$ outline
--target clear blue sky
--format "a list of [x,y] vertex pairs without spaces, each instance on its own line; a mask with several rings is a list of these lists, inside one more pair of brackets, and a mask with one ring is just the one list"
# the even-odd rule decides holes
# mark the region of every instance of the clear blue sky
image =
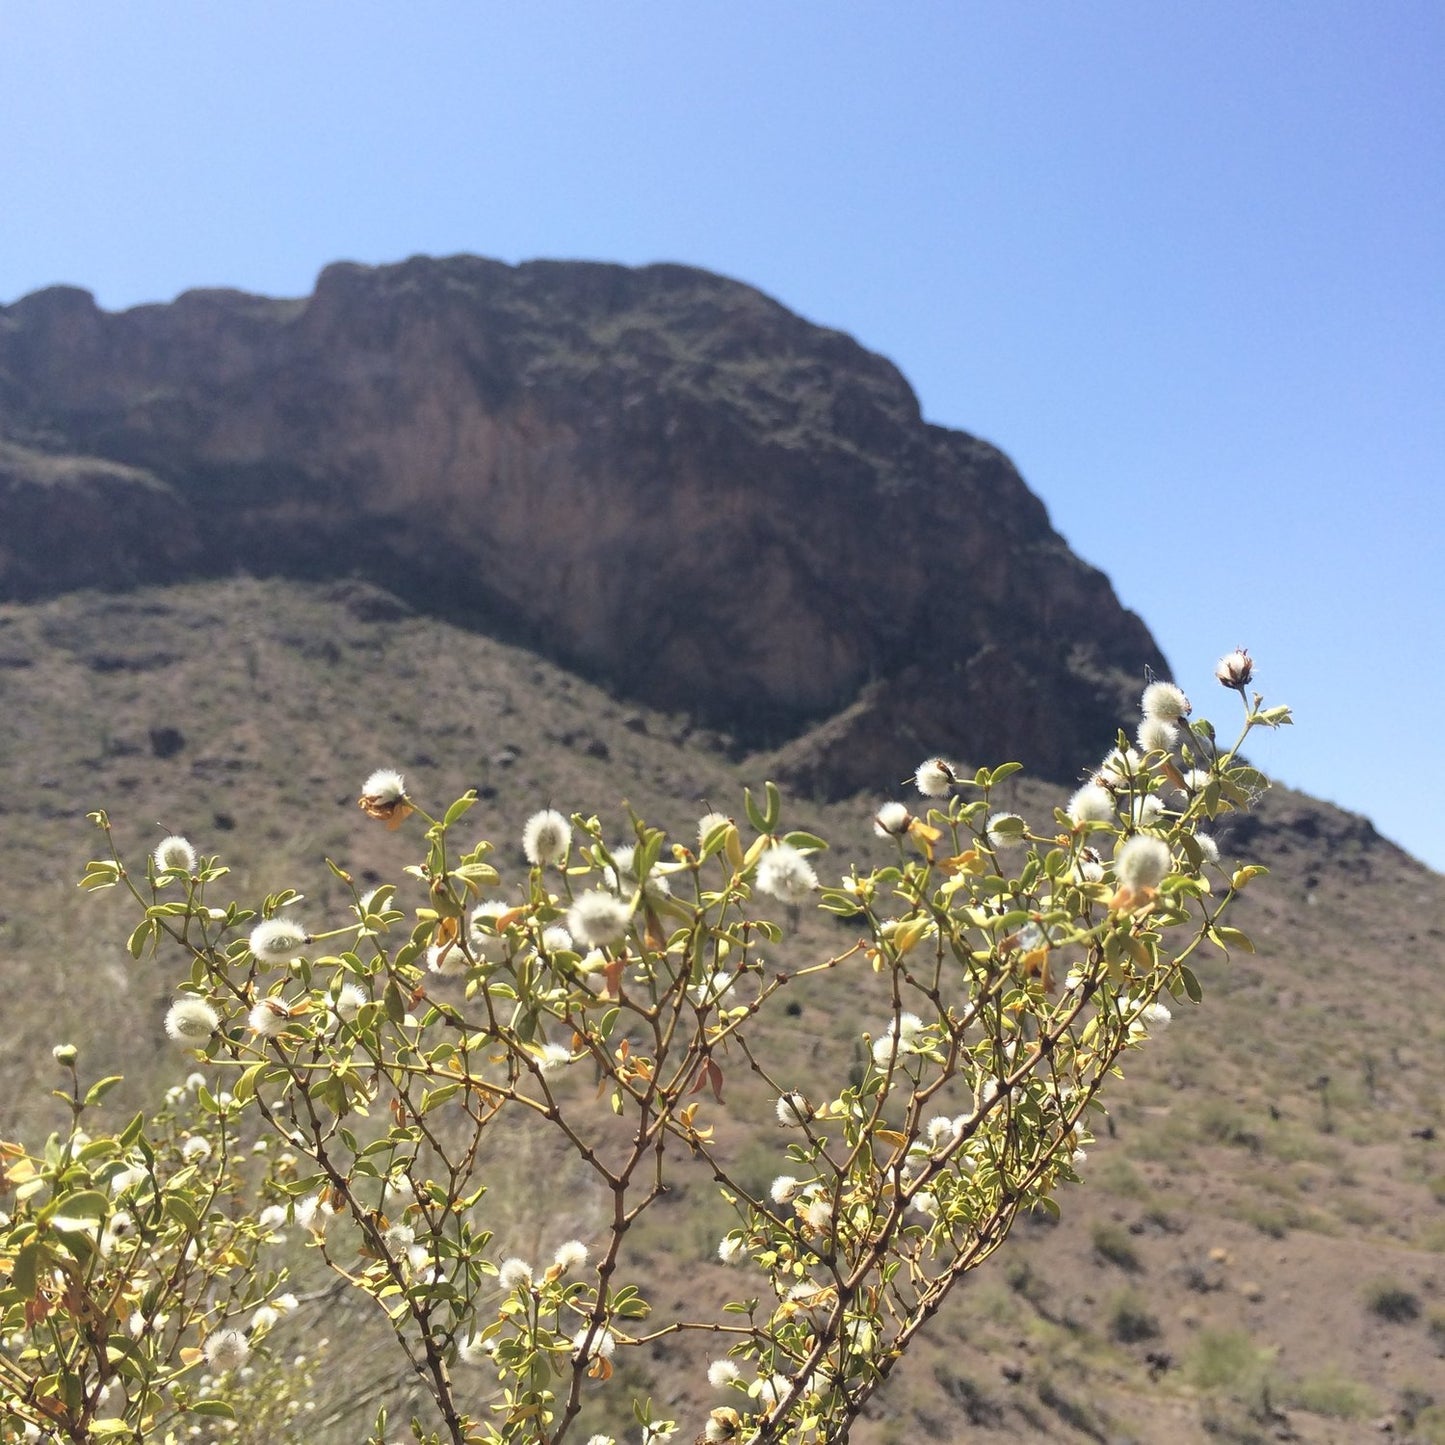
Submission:
[[0,301],[61,280],[90,287],[112,309],[214,283],[300,295],[328,260],[390,261],[418,252],[692,262],[748,281],[893,358],[917,388],[927,417],[989,438],[1013,457],[1063,533],[1151,625],[1187,689],[1218,706],[1208,674],[1219,651],[1250,645],[1269,699],[1293,703],[1300,723],[1261,752],[1282,779],[1360,811],[1436,868],[1445,868],[1445,793],[1425,743],[1445,714],[1445,477],[1445,5],[1438,0],[1239,0],[1067,3],[730,0],[726,3],[248,0],[237,4],[0,0]]

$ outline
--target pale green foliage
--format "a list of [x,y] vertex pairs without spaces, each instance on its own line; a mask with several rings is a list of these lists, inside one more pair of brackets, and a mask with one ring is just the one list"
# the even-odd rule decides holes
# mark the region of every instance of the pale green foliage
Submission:
[[[256,1268],[269,1217],[297,1226],[342,1281],[374,1302],[436,1406],[436,1441],[552,1443],[584,1437],[592,1397],[619,1387],[627,1353],[661,1337],[699,1331],[738,1368],[707,1437],[793,1444],[840,1439],[952,1288],[1001,1244],[1019,1210],[1056,1210],[1120,1057],[1169,1021],[1159,999],[1199,999],[1188,959],[1200,946],[1251,947],[1220,916],[1260,869],[1221,870],[1193,837],[1198,824],[1251,801],[1265,781],[1195,722],[1173,752],[1131,753],[1123,736],[1101,775],[1118,804],[1115,821],[998,822],[994,795],[1015,764],[957,782],[945,805],[891,829],[893,862],[811,892],[823,840],[783,828],[778,790],[747,797],[743,824],[715,818],[695,846],[677,845],[636,819],[627,851],[608,849],[596,818],[577,817],[567,859],[504,879],[466,826],[472,794],[433,818],[395,787],[361,802],[372,817],[425,830],[424,856],[402,882],[361,895],[333,863],[353,902],[290,961],[249,942],[259,921],[292,917],[290,890],[253,909],[214,900],[226,870],[217,861],[133,875],[115,852],[89,866],[85,887],[127,887],[142,912],[129,946],[179,960],[178,995],[206,1000],[222,1022],[203,1047],[187,1051],[212,1082],[176,1090],[156,1120],[87,1139],[85,1114],[105,1083],[85,1093],[70,1062],[72,1127],[38,1150],[5,1145],[0,1441],[29,1424],[59,1440],[168,1441],[208,1414],[215,1438],[238,1438],[257,1386],[206,1375],[204,1340],[219,1327],[247,1329],[264,1367],[271,1313],[250,1314],[286,1283]],[[661,1319],[628,1263],[632,1230],[686,1167],[716,1178],[732,1219],[711,1268],[732,1287],[724,1311]],[[487,1180],[520,1131],[546,1134],[605,1201],[600,1236],[546,1259],[516,1262],[497,1246]],[[759,1028],[798,977],[852,979],[877,974],[886,1009],[867,1021],[851,1076],[819,1078],[758,1049]],[[787,1152],[771,1186],[731,1166],[716,1137],[730,1078],[766,1087]],[[801,897],[847,921],[847,945],[784,973],[769,962]],[[1168,865],[1120,884],[1110,859],[1138,831],[1155,837]],[[642,1438],[662,1441],[675,1426],[633,1401]],[[604,945],[590,949],[560,933],[570,916]],[[1244,727],[1288,721],[1253,700]]]

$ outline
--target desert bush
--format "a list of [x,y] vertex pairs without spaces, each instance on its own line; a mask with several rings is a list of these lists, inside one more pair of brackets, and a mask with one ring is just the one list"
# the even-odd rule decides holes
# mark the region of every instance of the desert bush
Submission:
[[[996,806],[1013,764],[969,774],[938,758],[918,768],[922,807],[888,801],[873,821],[887,860],[823,886],[816,871],[825,840],[786,826],[775,786],[744,795],[741,819],[711,813],[681,842],[633,818],[625,842],[608,841],[598,819],[543,810],[523,830],[526,867],[507,871],[469,823],[475,793],[430,813],[394,771],[367,778],[359,802],[380,825],[415,828],[421,848],[401,880],[364,891],[333,861],[350,908],[322,924],[290,887],[254,903],[224,898],[225,864],[170,836],[141,867],[124,859],[104,814],[93,815],[108,845],[83,878],[86,889],[125,889],[139,912],[128,950],[173,961],[176,983],[162,1026],[187,1061],[160,1111],[107,1131],[95,1110],[116,1079],[86,1083],[74,1048],[55,1048],[69,1123],[42,1145],[2,1144],[6,1213],[0,1221],[0,1438],[82,1442],[244,1438],[260,1375],[279,1410],[274,1439],[295,1428],[267,1339],[298,1303],[265,1251],[278,1229],[300,1234],[343,1289],[371,1302],[435,1409],[415,1440],[560,1445],[630,1405],[640,1439],[654,1445],[678,1431],[639,1390],[628,1362],[687,1338],[708,1341],[716,1398],[699,1439],[798,1444],[841,1440],[955,1286],[1000,1247],[1021,1211],[1058,1212],[1057,1191],[1077,1178],[1107,1078],[1169,1022],[1171,1002],[1201,999],[1189,959],[1203,947],[1251,949],[1222,918],[1261,868],[1223,869],[1204,825],[1267,786],[1238,753],[1251,729],[1289,721],[1248,692],[1249,660],[1233,653],[1218,674],[1245,704],[1239,739],[1226,749],[1170,683],[1150,685],[1137,747],[1125,736],[1064,809],[1031,822]],[[709,1288],[667,1315],[634,1275],[641,1220],[703,1183],[717,1191],[729,1221],[706,1271],[728,1302],[713,1309]],[[854,990],[860,974],[877,980],[886,1003],[864,1024],[853,1069],[834,1079],[795,1047],[787,1005],[800,980]],[[719,1141],[732,1099],[763,1093],[779,1140],[772,1177]],[[841,919],[836,950],[796,961],[783,952],[805,907]],[[531,1209],[535,1247],[510,1253],[499,1225],[520,1194]],[[593,1225],[574,1235],[569,1208],[581,1178],[600,1202]],[[384,1409],[370,1439],[389,1438]]]
[[1418,1294],[1394,1280],[1377,1280],[1367,1286],[1365,1294],[1367,1308],[1378,1318],[1391,1323],[1410,1323],[1417,1319],[1422,1311]]

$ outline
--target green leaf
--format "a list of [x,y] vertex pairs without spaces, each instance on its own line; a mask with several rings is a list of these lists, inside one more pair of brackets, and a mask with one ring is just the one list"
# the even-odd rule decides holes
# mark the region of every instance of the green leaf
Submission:
[[104,1077],[95,1083],[86,1093],[83,1103],[87,1107],[97,1104],[117,1085],[123,1081],[123,1076],[118,1075]]
[[754,830],[760,833],[767,833],[765,814],[758,807],[753,797],[752,789],[744,787],[744,805],[747,818]]
[[127,949],[131,956],[138,960],[144,951],[148,939],[153,944],[157,937],[157,925],[152,919],[144,919],[131,934],[127,942]]
[[784,835],[784,841],[797,848],[821,851],[828,849],[829,845],[824,839],[806,831],[794,830]]
[[444,816],[443,826],[449,828],[463,818],[479,800],[475,790],[470,790],[451,805]]
[[38,1238],[33,1237],[21,1246],[15,1257],[11,1273],[11,1283],[22,1299],[28,1301],[36,1295],[41,1252],[41,1247]]
[[1202,989],[1195,974],[1188,966],[1180,964],[1180,980],[1186,994],[1190,1001],[1197,1004],[1201,1002],[1203,997]]
[[405,1016],[406,1006],[401,990],[396,981],[389,980],[383,994],[383,1006],[390,1021],[395,1024],[401,1024]]
[[992,770],[988,777],[988,787],[995,786],[1009,777],[1022,770],[1023,766],[1022,762],[1012,761],[1003,764]]
[[1255,948],[1248,936],[1238,929],[1215,924],[1211,931],[1214,938],[1225,950],[1235,949],[1248,954],[1255,954]]
[[228,1402],[218,1399],[203,1399],[193,1402],[188,1408],[188,1412],[205,1417],[233,1420],[237,1418],[233,1408]]

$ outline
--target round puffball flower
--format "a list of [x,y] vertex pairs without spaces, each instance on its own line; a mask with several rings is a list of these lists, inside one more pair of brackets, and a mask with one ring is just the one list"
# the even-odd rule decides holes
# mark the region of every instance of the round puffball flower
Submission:
[[541,950],[546,953],[569,952],[573,950],[574,944],[571,934],[562,923],[552,923],[543,928],[541,936]]
[[670,896],[671,889],[667,879],[654,869],[649,871],[646,879],[639,879],[636,869],[636,845],[627,845],[611,851],[616,869],[608,875],[608,880],[620,890],[629,890],[640,885],[646,895],[653,898]]
[[289,1008],[277,998],[262,998],[253,1005],[248,1014],[248,1026],[255,1035],[267,1038],[274,1038],[283,1033],[290,1024],[291,1016]]
[[603,947],[617,943],[625,936],[632,916],[632,910],[628,904],[609,891],[594,888],[579,895],[573,902],[566,916],[566,927],[573,938],[588,947]]
[[927,797],[945,797],[959,780],[959,772],[954,764],[940,757],[933,757],[920,764],[914,775],[914,782],[920,793]]
[[1138,748],[1141,753],[1166,752],[1171,751],[1178,737],[1178,728],[1175,723],[1158,717],[1145,717],[1141,723],[1137,733]]
[[52,1056],[57,1064],[67,1068],[74,1065],[78,1057],[78,1048],[73,1044],[68,1043],[52,1046]]
[[518,1257],[510,1257],[502,1262],[498,1271],[499,1286],[505,1291],[510,1292],[521,1286],[531,1287],[533,1279],[533,1268],[528,1262]]
[[734,1361],[725,1358],[711,1361],[707,1370],[707,1377],[713,1388],[722,1389],[741,1378],[741,1371]]
[[1019,846],[1025,842],[1026,823],[1019,815],[1009,812],[999,812],[991,815],[987,820],[985,832],[990,845],[996,849],[1005,849]]
[[1164,813],[1163,801],[1156,794],[1147,794],[1134,798],[1131,805],[1131,813],[1134,823],[1138,826],[1147,827],[1157,823]]
[[566,856],[572,841],[572,826],[561,813],[551,808],[534,813],[527,821],[523,831],[523,850],[528,862],[533,866],[560,865]]
[[198,860],[194,847],[184,836],[172,835],[161,840],[155,849],[153,855],[156,870],[161,873],[174,870],[189,874],[197,872]]
[[805,855],[797,848],[785,842],[778,842],[764,853],[758,864],[755,883],[759,890],[790,904],[802,903],[819,885],[817,875]]
[[744,1256],[744,1242],[739,1236],[729,1235],[721,1239],[717,1248],[717,1254],[720,1261],[727,1266],[737,1264]]
[[726,814],[719,811],[711,811],[701,817],[697,823],[697,835],[699,848],[705,846],[708,838],[714,831],[731,823],[732,819]]
[[617,1343],[616,1337],[610,1330],[601,1329],[594,1332],[589,1328],[584,1328],[574,1335],[571,1342],[574,1355],[583,1356],[588,1359],[610,1359],[614,1354]]
[[249,935],[248,946],[258,961],[265,963],[282,963],[291,961],[303,952],[311,940],[304,927],[297,921],[287,918],[274,918],[257,925]]
[[250,1348],[246,1337],[240,1330],[225,1328],[213,1332],[204,1342],[203,1353],[208,1365],[213,1369],[223,1371],[238,1369],[249,1358]]
[[1161,1032],[1168,1026],[1172,1019],[1172,1012],[1161,1002],[1156,1001],[1144,1006],[1139,1015],[1140,1020],[1153,1032]]
[[545,1074],[553,1073],[572,1061],[572,1052],[567,1046],[555,1043],[548,1043],[541,1046],[537,1059],[539,1070]]
[[363,1006],[369,1001],[367,993],[355,983],[343,983],[330,1005],[330,1011],[338,1022],[347,1022],[355,1018]]
[[554,1267],[560,1272],[564,1273],[583,1266],[587,1263],[589,1253],[586,1245],[581,1240],[573,1239],[559,1246],[554,1256]]
[[220,1017],[215,1008],[203,999],[191,995],[176,1000],[167,1011],[164,1024],[166,1034],[173,1040],[186,1046],[198,1046],[204,1044],[220,1026]]
[[210,1141],[203,1135],[196,1134],[186,1137],[181,1148],[182,1159],[189,1161],[203,1160],[210,1156],[212,1149]]
[[795,1177],[788,1175],[782,1175],[773,1180],[768,1193],[775,1204],[786,1204],[795,1197],[800,1187],[800,1183]]
[[1205,863],[1218,864],[1220,857],[1220,850],[1217,842],[1212,835],[1202,832],[1194,833],[1194,839]]
[[1170,682],[1156,681],[1147,686],[1141,697],[1141,711],[1145,717],[1174,723],[1189,715],[1192,709],[1187,697],[1178,686]]
[[904,803],[893,801],[881,805],[874,817],[874,830],[880,837],[897,839],[903,837],[907,832],[912,821],[912,817]]
[[813,1109],[801,1092],[792,1091],[779,1097],[775,1106],[775,1113],[780,1124],[790,1127],[800,1127],[813,1117]]
[[1113,797],[1108,789],[1095,782],[1085,784],[1074,793],[1067,804],[1066,811],[1069,817],[1076,825],[1088,822],[1106,823],[1115,821],[1115,806]]
[[405,782],[402,773],[389,769],[379,769],[368,775],[361,788],[361,797],[381,805],[391,805],[399,802],[406,797]]
[[1215,670],[1216,679],[1225,687],[1243,692],[1252,679],[1253,662],[1247,650],[1240,648],[1222,657],[1217,664]]
[[1161,839],[1148,835],[1138,834],[1124,842],[1115,856],[1115,873],[1121,885],[1133,890],[1156,889],[1170,870],[1172,860],[1169,848]]
[[[471,950],[478,959],[490,963],[499,963],[506,959],[508,952],[508,940],[497,928],[497,920],[512,910],[512,905],[501,899],[489,899],[478,904],[471,913],[468,937]],[[455,959],[447,959],[447,963],[455,962],[459,966],[465,966],[466,957],[457,949]]]

